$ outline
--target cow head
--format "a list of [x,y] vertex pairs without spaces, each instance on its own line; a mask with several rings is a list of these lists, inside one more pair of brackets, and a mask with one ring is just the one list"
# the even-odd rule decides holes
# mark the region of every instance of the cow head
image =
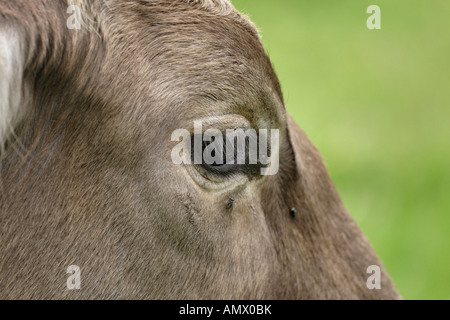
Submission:
[[[290,298],[398,298],[397,291],[365,238],[344,208],[317,151],[285,110],[280,85],[255,27],[226,0],[44,1],[12,0],[0,2],[0,138],[2,149],[0,173],[2,189],[0,208],[0,298],[45,298]],[[275,175],[264,175],[250,166],[211,169],[200,164],[175,164],[170,157],[177,142],[172,139],[173,132],[180,128],[192,132],[195,120],[223,132],[228,129],[247,128],[277,130],[280,143],[270,151],[280,161]],[[76,265],[82,269],[82,289],[69,292],[65,287],[66,267]],[[372,265],[381,267],[381,290],[370,290],[367,286],[367,268]],[[77,21],[69,21],[73,12]]]

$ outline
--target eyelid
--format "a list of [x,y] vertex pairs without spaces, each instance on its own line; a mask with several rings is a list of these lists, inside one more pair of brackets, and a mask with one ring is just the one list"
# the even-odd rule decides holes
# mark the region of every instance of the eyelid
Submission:
[[235,164],[226,165],[228,168],[224,170],[210,165],[205,165],[200,165],[203,169],[209,173],[218,177],[231,177],[235,175],[242,174],[249,176],[256,176],[260,175],[261,169],[261,164],[252,165],[248,164],[241,165]]

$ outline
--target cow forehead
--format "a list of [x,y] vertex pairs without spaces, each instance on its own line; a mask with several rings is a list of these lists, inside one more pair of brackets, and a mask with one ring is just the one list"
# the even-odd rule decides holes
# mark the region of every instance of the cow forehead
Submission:
[[229,13],[232,9],[233,11],[233,7],[230,2],[231,1],[225,0],[180,0],[189,4],[198,5],[204,6],[206,8],[210,8],[214,9],[219,10],[225,13]]
[[[117,0],[103,0],[99,1],[108,9],[112,9],[117,8],[121,10],[128,6],[135,8],[144,12],[148,10],[155,12],[172,13],[178,14],[182,11],[195,11],[200,14],[200,10],[212,16],[216,16],[224,18],[231,19],[245,27],[248,31],[259,38],[259,34],[255,26],[246,15],[243,14],[236,10],[228,0],[145,0],[141,1],[131,0],[127,1]],[[81,2],[81,7],[88,8],[89,4],[84,0],[69,0],[67,1]],[[205,18],[207,14],[202,17]]]
[[228,0],[143,0],[139,1],[107,0],[90,1],[84,0],[66,0],[82,9],[89,22],[97,22],[98,34],[105,38],[103,43],[107,46],[108,57],[104,61],[103,76],[100,82],[102,96],[106,92],[113,105],[121,106],[123,112],[136,109],[133,105],[144,106],[152,113],[158,111],[169,117],[174,117],[171,112],[190,118],[201,117],[211,113],[231,112],[245,114],[249,118],[259,114],[270,114],[282,112],[282,95],[280,85],[263,46],[258,31],[248,18],[237,11]]
[[[146,82],[141,85],[133,87],[141,92],[135,95],[148,102],[149,96],[171,106],[179,104],[192,111],[191,105],[195,104],[206,112],[211,112],[201,107],[202,103],[227,101],[229,105],[252,112],[264,105],[270,105],[270,101],[274,97],[282,102],[282,96],[278,81],[261,41],[258,32],[248,20],[231,7],[227,12],[226,7],[217,12],[207,7],[206,2],[215,9],[221,1],[150,1],[121,3],[120,7],[111,6],[112,15],[104,34],[113,41],[107,41],[114,61],[112,69],[115,74],[126,74],[131,70]],[[126,28],[132,24],[134,28]]]
[[[193,5],[199,5],[205,7],[205,8],[221,10],[223,12],[228,12],[233,9],[231,2],[227,0],[169,0],[163,1],[159,0],[145,0],[139,2],[143,3],[147,2],[148,4],[157,3],[169,3],[177,1],[182,2]],[[93,0],[67,0],[70,5],[79,5],[83,7],[87,7]],[[113,0],[101,0],[107,4],[115,2]],[[132,2],[131,0],[127,2]]]
[[[258,31],[254,25],[247,17],[236,10],[228,0],[127,0],[99,0],[95,1],[81,0],[67,0],[68,4],[77,6],[82,12],[81,17],[85,28],[107,38],[106,43],[120,42],[117,46],[123,48],[128,45],[131,49],[142,48],[148,52],[150,59],[153,52],[157,52],[159,48],[165,50],[175,52],[179,46],[191,49],[195,46],[200,50],[204,51],[203,58],[206,59],[210,49],[216,49],[211,59],[221,59],[220,54],[216,57],[218,50],[223,50],[223,55],[227,55],[232,59],[238,56],[243,58],[246,54],[250,61],[255,59],[248,54],[265,55],[260,36]],[[185,53],[195,54],[194,49]],[[190,56],[185,56],[183,60],[188,60]]]
[[123,7],[127,5],[145,7],[156,9],[161,8],[167,8],[169,9],[174,8],[179,5],[186,5],[193,9],[202,9],[214,14],[226,16],[234,16],[252,28],[256,29],[249,19],[234,8],[230,1],[226,0],[140,0],[142,1],[134,0],[129,0],[125,1],[121,0],[66,0],[68,5],[74,5],[83,11],[86,16],[95,15],[97,14],[91,11],[93,7],[101,8],[102,7],[110,9],[116,7]]

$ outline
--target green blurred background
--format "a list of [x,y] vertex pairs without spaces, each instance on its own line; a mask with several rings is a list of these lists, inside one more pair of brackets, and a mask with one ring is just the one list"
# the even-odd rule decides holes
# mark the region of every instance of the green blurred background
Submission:
[[[264,43],[280,79],[284,91],[287,108],[319,149],[346,206],[370,240],[405,299],[450,299],[450,195],[450,0],[343,1],[263,0],[233,0],[233,4],[242,12],[248,15],[261,31]],[[369,30],[365,24],[370,15],[365,11],[374,3],[381,8],[381,30]]]

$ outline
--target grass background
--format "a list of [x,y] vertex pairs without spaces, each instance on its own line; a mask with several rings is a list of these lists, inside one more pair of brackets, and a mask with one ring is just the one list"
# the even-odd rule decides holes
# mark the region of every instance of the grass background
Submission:
[[[378,0],[374,1],[292,0],[234,0],[232,4],[250,17],[261,31],[264,43],[281,81],[288,109],[322,153],[330,173],[347,207],[373,245],[405,299],[450,299],[450,167],[450,2],[446,0]],[[367,7],[373,3],[381,7],[381,30],[370,30],[366,27]]]

